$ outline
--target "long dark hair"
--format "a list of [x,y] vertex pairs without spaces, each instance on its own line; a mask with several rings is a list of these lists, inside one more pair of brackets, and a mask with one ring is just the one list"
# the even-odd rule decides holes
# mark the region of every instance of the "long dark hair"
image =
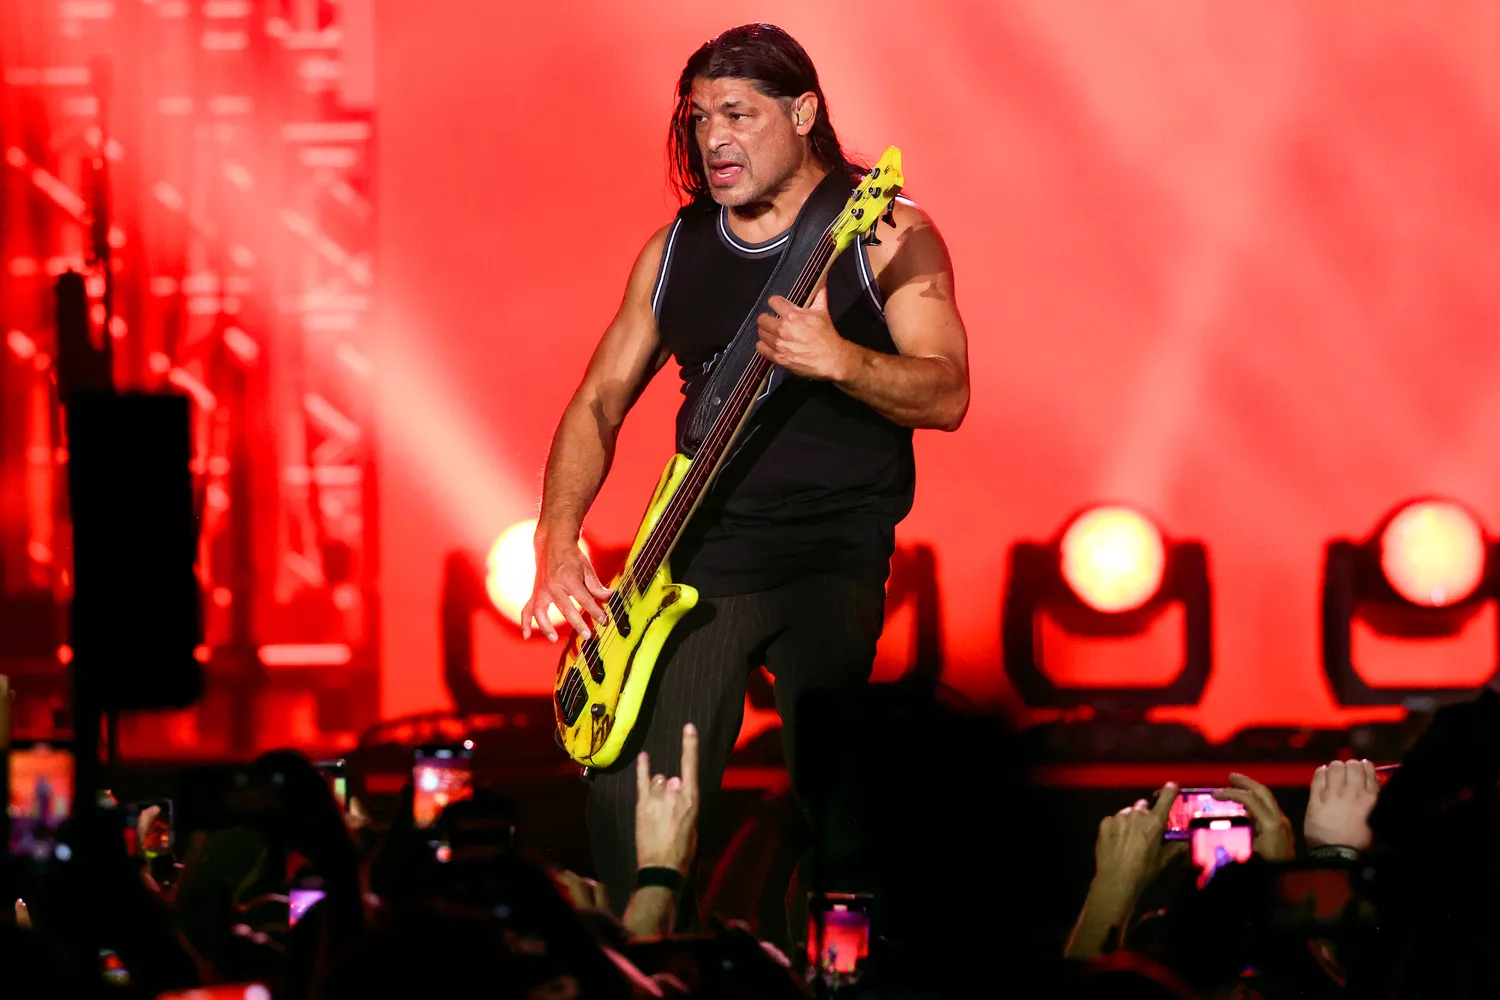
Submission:
[[668,141],[670,182],[684,202],[699,202],[711,196],[694,128],[691,89],[695,79],[743,78],[754,81],[757,90],[770,98],[793,98],[811,91],[818,99],[817,115],[808,137],[814,157],[829,171],[847,174],[854,183],[866,169],[846,154],[832,125],[827,104],[813,63],[801,45],[779,26],[757,23],[735,27],[704,43],[687,61],[677,85],[677,102]]

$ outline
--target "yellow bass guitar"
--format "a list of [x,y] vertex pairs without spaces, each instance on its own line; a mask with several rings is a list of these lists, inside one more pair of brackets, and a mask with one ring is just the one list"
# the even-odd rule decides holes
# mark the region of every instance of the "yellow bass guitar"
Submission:
[[[597,626],[586,640],[574,633],[564,649],[555,680],[554,705],[559,742],[575,761],[588,767],[606,767],[616,761],[642,709],[657,657],[673,627],[698,603],[697,591],[672,581],[667,557],[733,446],[773,367],[757,353],[740,377],[693,458],[675,454],[663,472],[620,575],[611,583],[607,624]],[[903,183],[900,150],[891,146],[861,180],[838,217],[830,223],[787,298],[801,307],[811,301],[835,258],[889,214]]]

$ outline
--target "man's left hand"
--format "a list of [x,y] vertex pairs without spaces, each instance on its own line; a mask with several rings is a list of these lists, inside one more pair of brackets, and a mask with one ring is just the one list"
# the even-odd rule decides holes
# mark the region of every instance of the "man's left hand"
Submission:
[[843,380],[854,363],[857,347],[839,335],[835,329],[827,308],[826,288],[819,290],[812,302],[804,309],[780,296],[773,296],[768,302],[775,315],[763,313],[758,317],[759,339],[757,350],[759,354],[794,375],[811,379],[830,381]]

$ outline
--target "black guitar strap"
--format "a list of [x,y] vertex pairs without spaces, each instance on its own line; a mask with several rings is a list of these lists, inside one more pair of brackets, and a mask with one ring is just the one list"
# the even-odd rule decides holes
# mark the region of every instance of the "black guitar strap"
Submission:
[[[684,424],[678,450],[689,458],[695,455],[742,375],[756,355],[755,346],[758,341],[758,316],[769,311],[768,299],[776,295],[788,297],[828,226],[837,218],[847,202],[851,189],[848,179],[837,173],[830,173],[817,185],[804,204],[793,226],[789,240],[751,311],[727,346],[721,351],[688,419]],[[787,372],[778,367],[773,367],[767,386],[754,405],[758,407],[770,393],[784,381]]]

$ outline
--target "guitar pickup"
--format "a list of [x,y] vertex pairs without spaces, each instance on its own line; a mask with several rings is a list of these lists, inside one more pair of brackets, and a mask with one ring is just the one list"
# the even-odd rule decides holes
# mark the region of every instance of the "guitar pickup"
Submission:
[[610,595],[606,602],[607,609],[610,617],[610,621],[614,624],[620,636],[628,638],[631,632],[631,623],[618,590]]
[[564,724],[571,727],[577,722],[589,700],[586,687],[581,678],[570,678],[570,682],[565,683],[556,695],[560,714]]
[[603,684],[605,677],[604,666],[595,641],[591,639],[580,644],[580,655],[588,667],[590,675],[596,684]]

